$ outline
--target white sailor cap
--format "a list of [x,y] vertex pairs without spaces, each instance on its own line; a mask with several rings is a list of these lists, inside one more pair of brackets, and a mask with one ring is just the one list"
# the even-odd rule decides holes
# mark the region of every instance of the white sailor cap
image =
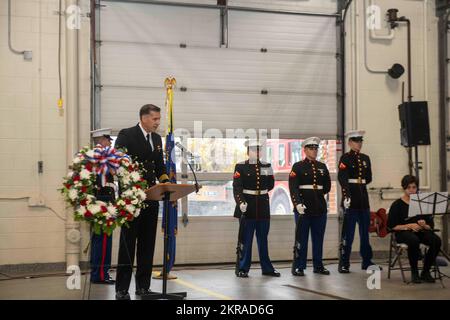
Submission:
[[101,128],[103,129],[99,129],[91,131],[91,136],[92,138],[101,137],[103,136],[110,140],[112,140],[111,136],[112,130],[109,128]]
[[263,142],[259,140],[255,139],[250,139],[245,142],[245,147],[261,147],[263,146]]
[[363,130],[353,130],[348,132],[347,131],[346,135],[348,139],[362,140],[366,132]]
[[312,145],[319,146],[321,139],[317,137],[309,137],[303,141],[302,145],[303,149],[304,147]]

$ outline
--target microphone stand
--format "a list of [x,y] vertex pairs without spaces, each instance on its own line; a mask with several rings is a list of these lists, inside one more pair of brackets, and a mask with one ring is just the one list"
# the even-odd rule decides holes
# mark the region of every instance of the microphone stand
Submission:
[[[186,158],[187,162],[187,163],[193,175],[195,183],[196,192],[197,194],[199,190],[199,186],[197,178],[195,172],[192,167],[189,161]],[[174,144],[181,150],[183,154],[189,154],[193,159],[193,157],[192,153],[185,149],[185,147],[179,143]]]

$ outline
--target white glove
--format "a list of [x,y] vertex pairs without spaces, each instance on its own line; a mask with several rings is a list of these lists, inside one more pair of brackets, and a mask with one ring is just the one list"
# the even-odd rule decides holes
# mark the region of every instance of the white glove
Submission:
[[248,204],[244,202],[240,204],[240,209],[242,213],[244,213],[248,210],[247,209]]
[[346,209],[350,208],[351,203],[351,199],[349,198],[345,198],[343,202],[344,208]]
[[305,206],[302,204],[298,204],[296,207],[297,210],[299,214],[304,214],[305,210],[306,210],[306,206]]

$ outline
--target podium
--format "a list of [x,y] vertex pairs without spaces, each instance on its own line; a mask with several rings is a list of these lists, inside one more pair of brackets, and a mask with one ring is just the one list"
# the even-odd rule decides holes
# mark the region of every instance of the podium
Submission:
[[[158,201],[164,201],[164,206],[167,212],[169,212],[169,207],[170,203],[186,196],[191,193],[198,191],[201,186],[190,184],[174,184],[167,183],[156,185],[146,190],[147,200]],[[142,300],[155,300],[159,299],[176,300],[181,300],[185,298],[187,294],[186,292],[171,293],[167,293],[167,262],[168,240],[168,222],[169,216],[167,213],[165,217],[163,261],[163,288],[161,293],[155,293],[141,297]]]

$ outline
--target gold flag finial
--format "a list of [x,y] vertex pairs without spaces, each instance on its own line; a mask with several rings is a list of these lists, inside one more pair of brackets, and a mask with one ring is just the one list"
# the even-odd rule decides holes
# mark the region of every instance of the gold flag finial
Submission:
[[165,79],[164,84],[166,89],[173,89],[176,85],[176,79],[174,77],[170,76]]
[[166,90],[166,99],[167,119],[168,125],[167,130],[168,134],[173,132],[173,94],[174,88],[176,85],[176,80],[174,77],[170,76],[165,79],[164,83]]

